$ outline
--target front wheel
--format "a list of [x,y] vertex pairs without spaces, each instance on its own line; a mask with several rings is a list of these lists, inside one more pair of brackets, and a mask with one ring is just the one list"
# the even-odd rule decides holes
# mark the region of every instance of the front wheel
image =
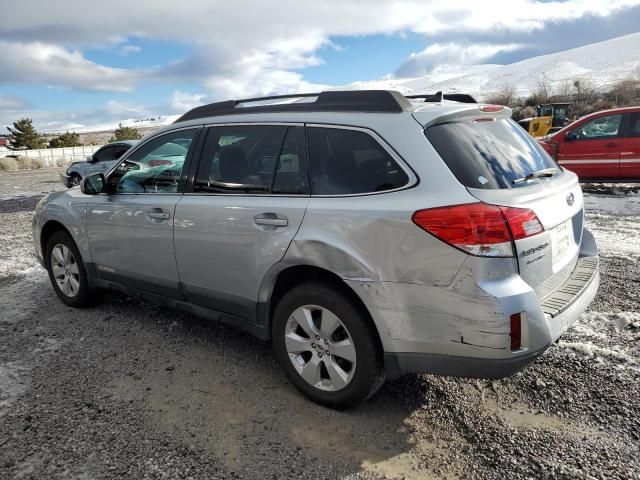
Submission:
[[69,234],[63,231],[56,231],[47,242],[45,258],[50,280],[57,295],[64,303],[74,307],[81,307],[89,305],[93,299],[84,265],[77,246]]
[[79,185],[81,181],[81,176],[75,173],[72,173],[70,176],[70,181],[71,187]]
[[377,391],[384,381],[384,374],[381,348],[375,331],[366,315],[348,295],[328,284],[317,282],[308,282],[295,287],[283,296],[276,308],[273,321],[272,332],[275,355],[288,378],[302,393],[319,404],[340,409],[352,407],[363,401]]

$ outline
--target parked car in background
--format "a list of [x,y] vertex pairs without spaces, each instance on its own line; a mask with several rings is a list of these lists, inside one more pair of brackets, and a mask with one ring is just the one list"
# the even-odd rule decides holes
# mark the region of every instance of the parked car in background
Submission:
[[557,132],[540,140],[541,144],[559,165],[576,173],[581,181],[634,182],[640,181],[640,107],[628,107],[597,112],[583,117]]
[[82,178],[90,174],[108,171],[122,156],[126,152],[139,141],[137,140],[124,140],[105,145],[96,151],[93,155],[82,161],[75,162],[69,166],[64,175],[62,175],[63,183],[69,188],[79,184]]
[[595,297],[599,282],[599,263],[594,238],[584,226],[584,199],[575,173],[557,167],[539,144],[510,118],[512,112],[503,106],[450,102],[442,94],[409,99],[394,91],[335,91],[287,97],[315,97],[315,101],[262,105],[253,100],[220,102],[199,107],[135,145],[110,171],[86,176],[78,188],[52,193],[36,206],[33,224],[34,247],[60,300],[77,308],[91,303],[96,287],[140,295],[165,305],[242,328],[273,345],[276,358],[294,386],[317,403],[340,408],[352,406],[372,395],[386,379],[410,372],[499,379],[520,370],[540,355],[577,320]]

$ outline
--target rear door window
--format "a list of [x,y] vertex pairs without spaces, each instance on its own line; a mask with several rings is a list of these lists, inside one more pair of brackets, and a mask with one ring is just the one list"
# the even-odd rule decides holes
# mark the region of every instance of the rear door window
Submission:
[[501,189],[527,186],[534,182],[516,182],[531,173],[550,168],[558,168],[554,162],[533,137],[512,120],[501,119],[497,120],[447,123],[429,127],[424,131],[427,138],[459,181],[467,187],[485,189]]
[[239,125],[214,127],[210,128],[197,172],[194,189],[201,192],[258,194],[263,193],[292,194],[308,194],[308,179],[304,127],[277,125]]
[[107,146],[97,151],[93,156],[94,159],[99,162],[104,161],[110,161],[114,160],[114,149],[117,147],[111,146]]
[[408,183],[409,177],[382,146],[368,133],[350,129],[312,127],[308,129],[309,159],[312,180],[313,194],[320,195],[338,195],[380,192],[401,188]]
[[629,113],[627,128],[625,135],[625,137],[630,138],[630,137],[635,138],[640,137],[640,112]]
[[125,153],[129,150],[130,146],[126,145],[118,145],[114,147],[113,153],[113,157],[114,159],[118,159]]

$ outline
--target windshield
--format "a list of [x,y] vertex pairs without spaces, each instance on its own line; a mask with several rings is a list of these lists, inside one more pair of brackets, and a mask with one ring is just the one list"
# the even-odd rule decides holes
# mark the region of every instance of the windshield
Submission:
[[522,178],[544,169],[557,168],[556,164],[535,140],[517,124],[511,120],[502,119],[498,120],[449,123],[429,127],[425,131],[425,135],[459,181],[464,185],[471,188],[492,189],[518,188],[545,180],[535,178],[530,181],[518,182]]

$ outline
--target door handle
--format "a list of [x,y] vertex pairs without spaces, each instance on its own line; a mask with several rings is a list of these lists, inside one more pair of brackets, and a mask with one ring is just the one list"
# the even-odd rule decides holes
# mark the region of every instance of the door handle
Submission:
[[288,226],[288,220],[285,216],[280,216],[274,213],[265,213],[254,216],[254,223],[257,225],[269,226],[280,227],[284,227]]
[[149,219],[156,220],[166,220],[170,219],[170,214],[166,212],[159,208],[155,208],[148,211],[147,212],[147,216]]
[[611,142],[606,144],[605,143],[605,147],[609,148],[613,148],[618,146],[618,144],[614,142]]

